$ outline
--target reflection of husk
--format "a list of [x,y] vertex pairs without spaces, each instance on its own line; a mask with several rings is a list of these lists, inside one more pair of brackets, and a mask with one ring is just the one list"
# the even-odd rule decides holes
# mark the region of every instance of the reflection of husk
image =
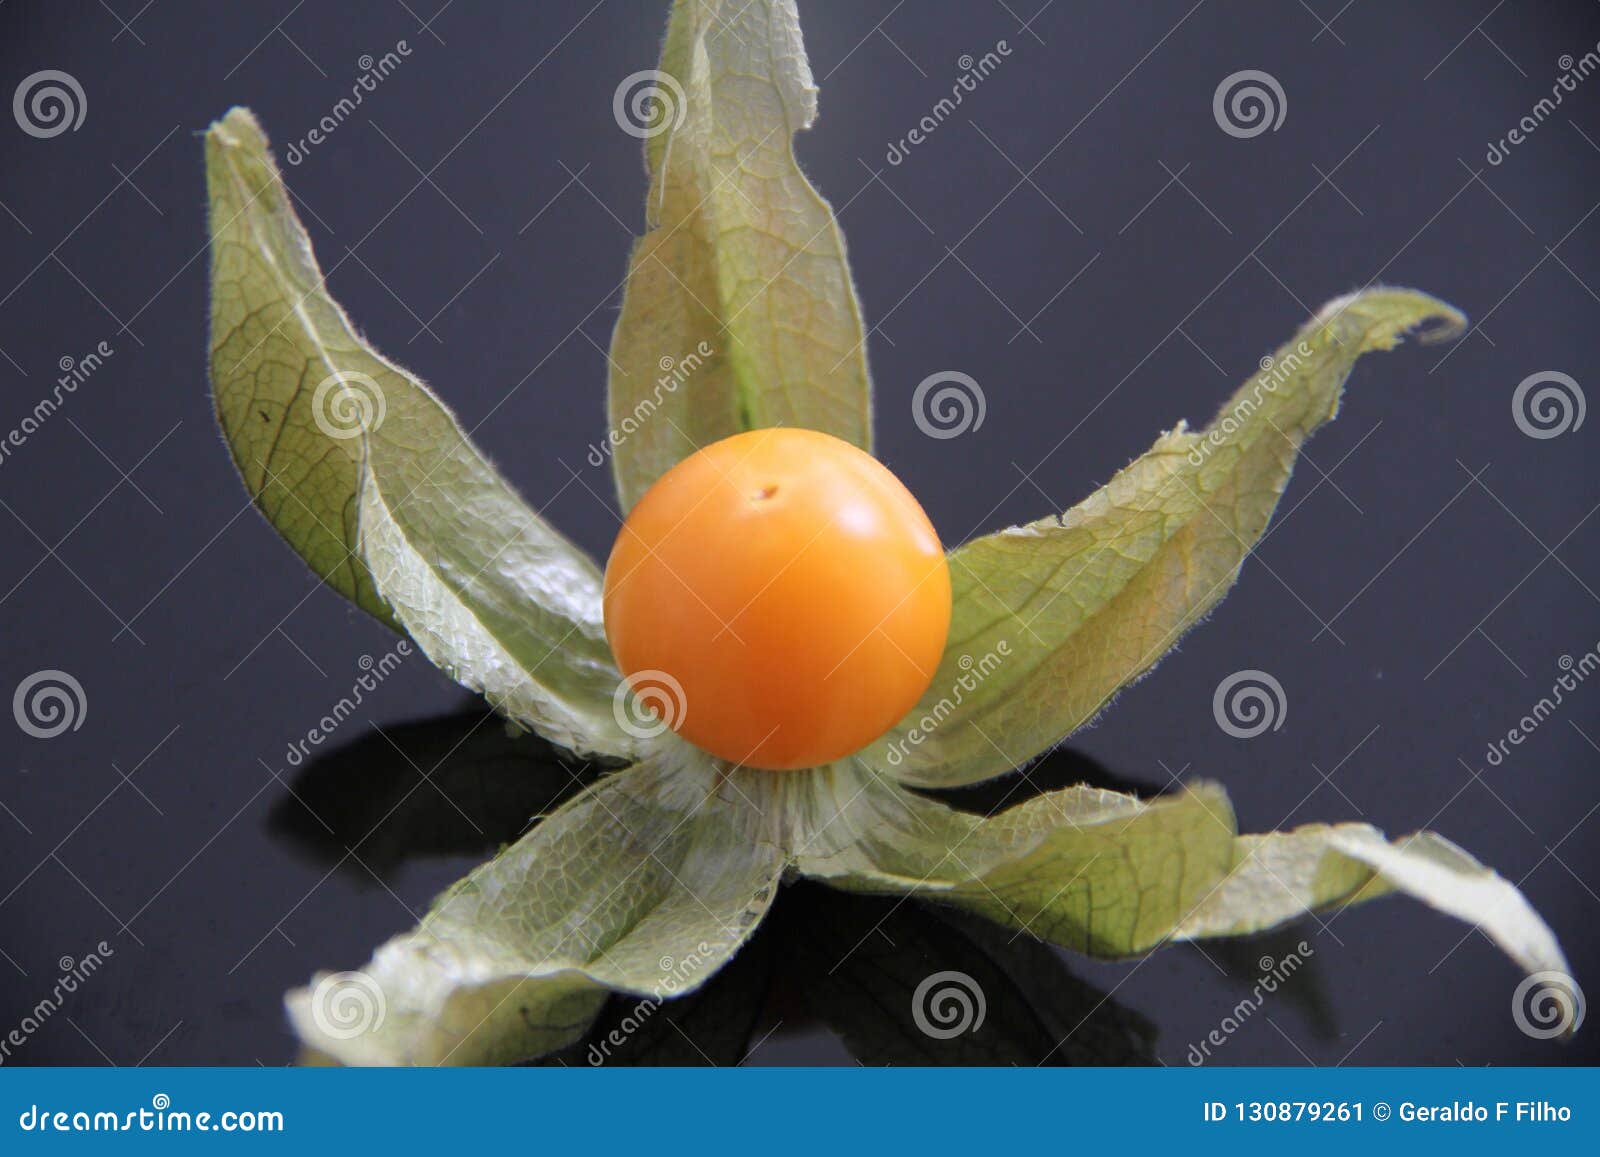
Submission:
[[[904,791],[849,763],[797,774],[718,769],[671,740],[652,763],[601,779],[555,811],[513,847],[441,896],[418,930],[389,942],[360,977],[386,994],[393,1022],[350,1040],[321,1033],[306,988],[290,995],[291,1014],[300,1032],[344,1063],[510,1062],[546,1053],[571,1063],[694,1063],[659,1032],[695,1023],[718,1036],[721,1061],[754,1028],[757,1006],[774,985],[756,976],[771,942],[811,1009],[863,1059],[1012,1063],[1040,1048],[1041,990],[1021,983],[1022,966],[1052,975],[1058,1003],[1079,991],[1034,936],[1106,957],[1136,954],[1165,941],[1252,933],[1321,909],[1400,889],[1455,915],[1498,921],[1485,929],[1528,968],[1566,965],[1548,932],[1510,885],[1429,832],[1392,844],[1365,825],[1314,826],[1265,836],[1235,836],[1226,795],[1204,784],[1148,802],[1104,788],[1040,789],[1065,775],[1116,782],[1094,764],[1060,753],[1037,765],[1013,799],[985,800],[986,788],[954,796],[988,817]],[[907,893],[950,907],[902,930],[904,941],[946,946],[922,957],[929,973],[955,959],[992,978],[997,1000],[1018,1002],[1031,1029],[1013,1026],[952,1045],[909,1033],[897,1015],[864,1027],[860,991],[913,983],[906,959],[879,932],[903,910]],[[894,899],[847,898],[807,885],[786,901],[790,914],[741,950],[772,902],[781,876],[811,875],[842,889]],[[1119,1018],[1101,1025],[1096,1063],[1145,1059],[1147,1031]],[[533,761],[524,756],[481,765],[515,779],[571,777],[559,760]],[[669,944],[681,957],[693,945],[697,971],[682,986],[666,984]],[[726,913],[714,945],[693,942],[707,927],[695,907]],[[610,1038],[620,1023],[633,1050],[606,1044],[598,1062],[578,1046]],[[1062,1063],[1083,1063],[1085,1043],[1056,1038]],[[656,927],[673,906],[691,918],[680,935]],[[1093,904],[1095,895],[1143,898],[1124,913]],[[1001,947],[996,924],[1026,931]],[[508,917],[499,900],[529,908]],[[580,877],[565,877],[562,865],[579,865]],[[519,1016],[495,1019],[508,1002]]]

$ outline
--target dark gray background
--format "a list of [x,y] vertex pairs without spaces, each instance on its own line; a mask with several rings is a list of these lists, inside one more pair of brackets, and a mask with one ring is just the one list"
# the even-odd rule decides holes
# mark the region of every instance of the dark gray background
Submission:
[[[1580,657],[1598,642],[1595,420],[1554,440],[1526,438],[1512,422],[1511,392],[1529,373],[1563,370],[1594,393],[1600,302],[1600,79],[1591,78],[1497,168],[1484,154],[1600,36],[1594,3],[1286,3],[902,3],[814,0],[801,6],[822,118],[797,146],[811,176],[840,212],[870,324],[880,453],[922,500],[948,543],[1073,503],[1181,417],[1199,421],[1318,303],[1375,279],[1424,287],[1462,306],[1478,327],[1456,347],[1403,349],[1359,364],[1340,421],[1313,441],[1273,532],[1220,612],[1073,746],[1152,789],[1198,774],[1226,782],[1246,828],[1363,818],[1394,832],[1434,826],[1518,881],[1563,940],[1579,979],[1598,985],[1600,686],[1586,685],[1502,767],[1485,767],[1484,750],[1550,688],[1560,656]],[[318,968],[353,968],[470,860],[435,859],[404,867],[389,888],[299,858],[264,828],[290,777],[283,754],[391,643],[382,629],[324,590],[248,506],[208,413],[202,129],[233,103],[251,105],[279,144],[304,134],[356,80],[359,58],[407,41],[413,54],[328,141],[287,174],[338,295],[374,342],[434,384],[470,426],[498,406],[476,437],[531,500],[598,556],[616,530],[607,476],[583,460],[603,429],[603,354],[644,189],[638,144],[613,123],[611,94],[625,74],[653,66],[663,6],[630,0],[532,5],[433,0],[332,4],[11,1],[0,8],[0,96],[40,68],[70,71],[88,96],[81,130],[41,141],[0,120],[0,431],[12,429],[52,387],[58,361],[110,342],[109,363],[0,468],[0,691],[45,667],[74,673],[90,705],[82,728],[46,742],[0,727],[0,1032],[17,1023],[54,983],[56,960],[109,940],[117,955],[13,1062],[282,1063],[293,1055],[279,996]],[[1517,970],[1479,935],[1407,902],[1390,900],[1308,928],[1337,1027],[1321,1034],[1295,1008],[1267,1008],[1217,1053],[1219,1063],[1554,1063],[1595,1060],[1593,1027],[1566,1046],[1523,1037],[1509,1012]],[[1168,1063],[1215,1025],[1242,993],[1197,952],[1074,968],[1159,1024]],[[1249,742],[1228,737],[1212,721],[1211,692],[1225,675],[1250,666],[1274,673],[1290,704],[1284,728]],[[917,382],[947,368],[972,374],[989,399],[983,428],[943,443],[919,434],[908,407]],[[1288,113],[1279,131],[1235,140],[1214,123],[1211,96],[1222,77],[1250,67],[1282,81]],[[961,58],[1003,39],[1013,55],[901,166],[884,152],[950,89]],[[455,708],[460,694],[420,661],[386,681],[363,722],[388,724]],[[754,1062],[846,1061],[825,1033],[776,1033]]]

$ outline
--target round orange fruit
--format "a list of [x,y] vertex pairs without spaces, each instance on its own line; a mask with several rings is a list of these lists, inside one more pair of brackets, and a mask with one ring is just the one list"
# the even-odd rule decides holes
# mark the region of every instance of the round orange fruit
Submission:
[[943,653],[952,609],[949,570],[938,536],[919,504],[897,478],[872,456],[833,436],[803,429],[769,428],[738,434],[704,448],[663,474],[625,519],[607,566],[604,591],[604,624],[616,661],[630,685],[651,684],[646,700],[664,722],[695,745],[733,764],[774,770],[821,765],[861,749],[896,723],[926,691]]

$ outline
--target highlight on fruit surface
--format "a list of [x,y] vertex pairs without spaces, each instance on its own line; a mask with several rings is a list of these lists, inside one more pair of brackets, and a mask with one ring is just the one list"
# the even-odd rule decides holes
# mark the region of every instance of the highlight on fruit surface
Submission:
[[939,538],[920,505],[892,473],[870,455],[835,437],[807,429],[769,428],[738,434],[705,447],[667,472],[647,491],[624,522],[605,572],[604,619],[608,639],[627,684],[658,718],[692,743],[731,763],[763,768],[791,769],[824,764],[862,748],[898,721],[926,691],[944,650],[951,612],[950,573]]

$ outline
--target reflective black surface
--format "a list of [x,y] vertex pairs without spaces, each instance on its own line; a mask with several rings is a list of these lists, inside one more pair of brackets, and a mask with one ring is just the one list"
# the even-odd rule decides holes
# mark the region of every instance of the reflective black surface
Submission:
[[[1498,765],[1486,754],[1600,638],[1595,419],[1554,439],[1526,437],[1513,421],[1511,394],[1529,374],[1559,370],[1595,394],[1600,312],[1600,80],[1588,78],[1495,165],[1485,155],[1600,38],[1593,5],[1285,4],[913,5],[801,2],[823,115],[798,152],[841,215],[872,336],[880,454],[920,497],[948,543],[1073,503],[1181,417],[1199,421],[1318,303],[1375,279],[1427,288],[1463,307],[1480,328],[1458,345],[1374,356],[1357,367],[1340,421],[1312,442],[1273,529],[1229,601],[1149,678],[1127,692],[1072,748],[1150,791],[1198,775],[1224,781],[1247,830],[1355,818],[1398,832],[1434,826],[1516,880],[1562,938],[1580,982],[1600,977],[1600,683],[1586,683]],[[432,382],[530,501],[598,556],[618,524],[606,474],[585,460],[603,430],[604,348],[644,190],[637,143],[613,123],[611,95],[623,76],[654,64],[661,19],[653,3],[452,4],[425,30],[436,5],[126,4],[99,6],[12,0],[0,8],[0,96],[44,68],[72,73],[88,99],[80,129],[40,140],[0,117],[0,435],[19,429],[64,371],[106,343],[114,352],[0,462],[0,693],[47,669],[73,674],[88,702],[80,727],[46,741],[0,723],[0,1036],[28,1018],[70,959],[110,946],[105,968],[5,1057],[6,1063],[286,1063],[294,1054],[279,999],[318,968],[352,968],[552,796],[548,782],[518,782],[490,724],[443,796],[424,785],[356,857],[343,858],[365,807],[413,785],[417,772],[368,726],[427,751],[429,721],[460,709],[460,692],[416,657],[403,662],[315,754],[359,743],[347,787],[289,754],[395,641],[314,581],[247,504],[208,412],[204,192],[199,131],[234,102],[252,106],[280,146],[301,138],[348,92],[368,55],[407,39],[412,55],[323,143],[285,170],[337,294],[376,345]],[[1051,1026],[1111,996],[1050,1060],[1185,1059],[1233,1010],[1274,945],[1172,950],[1135,962],[1060,961],[921,909],[807,890],[784,897],[771,929],[695,1009],[711,1058],[775,1064],[934,1060],[894,1008],[915,968],[948,954],[994,976],[990,1036],[957,1041],[971,1059],[1033,1063]],[[1305,924],[1313,976],[1233,1031],[1213,1063],[1566,1063],[1596,1059],[1593,1026],[1566,1045],[1527,1038],[1510,1016],[1517,971],[1480,935],[1393,899]],[[1217,683],[1244,667],[1269,670],[1286,688],[1285,725],[1252,741],[1224,735],[1211,715]],[[909,411],[916,383],[942,369],[972,374],[988,397],[983,426],[944,442],[920,434]],[[1279,131],[1238,140],[1212,118],[1218,82],[1243,68],[1272,72],[1288,100]],[[1011,56],[897,166],[884,155],[1000,38]],[[818,924],[843,936],[888,915],[846,980],[828,972]]]

